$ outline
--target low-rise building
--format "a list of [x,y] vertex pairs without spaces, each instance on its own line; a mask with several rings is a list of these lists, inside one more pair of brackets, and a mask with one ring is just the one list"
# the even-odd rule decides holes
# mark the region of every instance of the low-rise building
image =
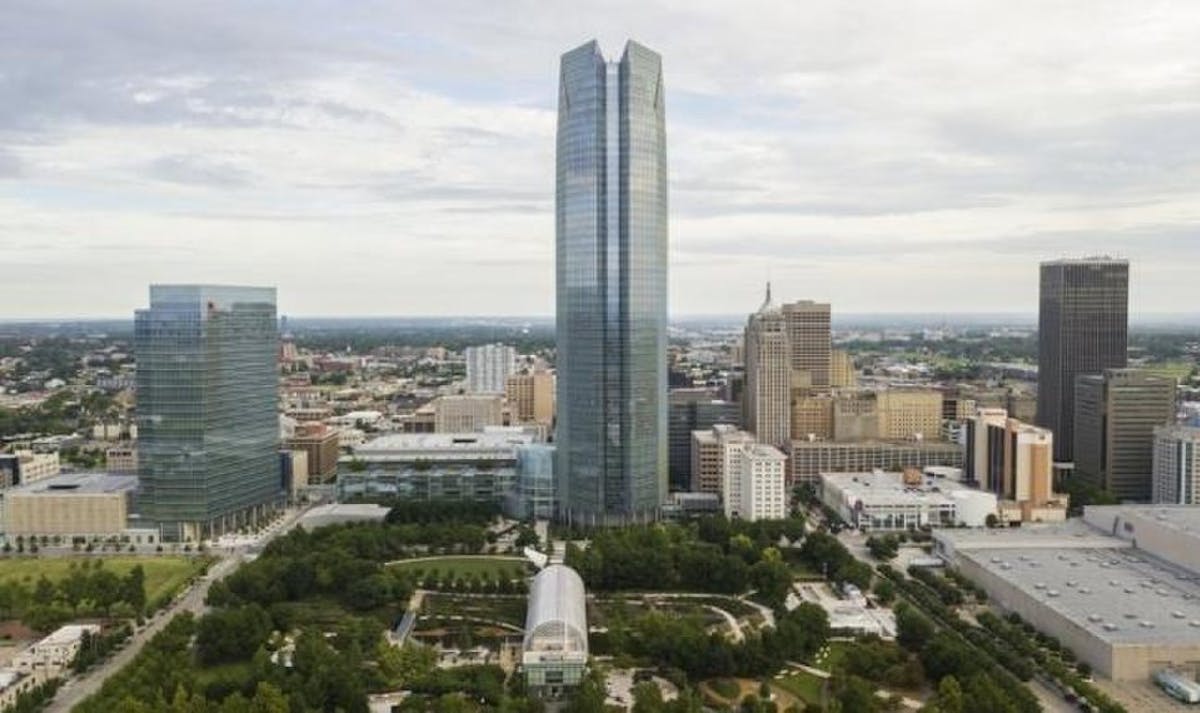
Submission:
[[3,505],[5,535],[9,538],[21,537],[60,536],[107,537],[123,533],[127,528],[138,480],[135,476],[115,475],[104,473],[75,473],[56,476],[13,488],[5,494]]
[[105,452],[105,466],[107,471],[113,474],[136,475],[138,467],[137,448],[133,445],[122,445],[108,448]]
[[503,394],[455,394],[442,396],[433,402],[434,416],[434,433],[459,433],[482,432],[485,428],[503,425]]
[[822,502],[851,527],[869,531],[907,530],[925,527],[984,527],[989,516],[997,513],[997,499],[993,494],[971,488],[954,481],[925,474],[913,467],[903,472],[825,473],[820,474],[819,496]]
[[493,500],[502,503],[511,495],[517,479],[517,448],[535,443],[535,435],[525,429],[513,427],[492,427],[476,433],[391,434],[377,438],[354,448],[351,455],[340,458],[337,482],[338,499],[382,497],[424,500],[434,499]]
[[26,674],[45,673],[53,676],[70,664],[78,652],[85,634],[97,634],[101,630],[98,624],[72,624],[63,626],[16,655],[12,662],[12,667],[19,672]]
[[929,441],[891,442],[875,441],[843,443],[813,440],[796,440],[791,443],[788,451],[790,480],[791,484],[816,483],[821,472],[869,472],[875,470],[897,471],[907,467],[924,468],[930,466],[962,467],[963,463],[963,450],[959,444]]
[[340,438],[338,432],[319,422],[307,422],[301,421],[296,423],[292,435],[285,443],[285,447],[291,450],[304,451],[307,455],[306,483],[323,483],[331,481],[337,473],[337,464],[340,452]]

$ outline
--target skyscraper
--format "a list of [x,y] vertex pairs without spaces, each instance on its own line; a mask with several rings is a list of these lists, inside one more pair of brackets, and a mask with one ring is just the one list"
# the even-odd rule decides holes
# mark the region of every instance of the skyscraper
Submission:
[[782,312],[772,301],[769,284],[764,301],[756,312],[749,317],[744,335],[745,355],[744,423],[747,430],[755,434],[759,442],[783,448],[791,439],[791,359],[787,325]]
[[1097,375],[1084,375],[1077,378],[1075,396],[1075,476],[1124,500],[1147,502],[1152,498],[1154,438],[1155,428],[1174,421],[1176,381],[1167,375],[1141,369],[1111,369]]
[[707,430],[718,424],[740,425],[740,408],[736,403],[719,399],[719,390],[715,388],[688,388],[671,389],[668,395],[669,483],[671,491],[686,491],[692,489],[693,470],[692,451],[693,431]]
[[785,321],[790,348],[790,355],[794,386],[807,386],[821,391],[830,387],[831,357],[831,312],[829,303],[818,303],[807,299],[795,302],[783,304],[781,309]]
[[274,288],[191,285],[153,285],[150,289],[150,307],[135,312],[138,448],[141,517],[158,527],[162,539],[193,542],[238,527],[279,502],[281,495],[276,351],[278,339]]
[[1126,367],[1127,363],[1127,323],[1129,262],[1105,257],[1043,262],[1040,268],[1039,352],[1037,424],[1054,432],[1055,461],[1072,461],[1074,438],[1074,393],[1076,376],[1084,374],[1097,374],[1106,369]]
[[505,393],[507,378],[516,371],[516,348],[502,344],[486,344],[486,345],[466,347],[465,353],[467,380],[467,390],[472,393]]
[[631,40],[619,61],[605,61],[595,40],[564,54],[561,59],[556,164],[557,362],[558,422],[556,427],[560,516],[567,521],[590,524],[614,524],[656,518],[667,489],[667,185],[664,98],[660,56]]

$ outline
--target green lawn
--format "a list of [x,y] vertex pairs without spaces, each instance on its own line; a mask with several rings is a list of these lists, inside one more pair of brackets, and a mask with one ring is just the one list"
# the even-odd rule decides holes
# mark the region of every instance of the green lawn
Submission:
[[834,671],[838,669],[846,654],[849,642],[837,641],[832,641],[827,644],[828,653],[823,656],[819,653],[814,659],[812,665],[817,668],[828,671]]
[[458,578],[486,576],[491,579],[518,579],[526,574],[528,562],[520,557],[464,556],[449,556],[434,558],[423,558],[392,563],[392,567],[416,572],[420,569],[426,577],[436,570],[442,580]]
[[154,602],[160,597],[170,597],[181,588],[190,577],[201,572],[207,566],[207,559],[199,557],[150,556],[91,556],[83,557],[27,558],[0,558],[0,582],[17,581],[31,587],[42,574],[55,583],[67,577],[73,566],[80,566],[82,562],[104,561],[102,567],[122,577],[138,564],[142,565],[146,576],[146,593],[148,602]]
[[773,681],[773,684],[806,702],[816,705],[822,705],[822,692],[825,684],[825,680],[817,676],[804,671],[799,672]]

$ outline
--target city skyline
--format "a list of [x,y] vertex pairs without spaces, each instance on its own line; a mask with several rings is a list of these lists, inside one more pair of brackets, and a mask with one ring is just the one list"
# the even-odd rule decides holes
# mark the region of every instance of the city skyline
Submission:
[[[489,14],[474,6],[338,12],[306,3],[287,9],[96,4],[66,12],[41,3],[8,3],[0,11],[3,26],[19,28],[0,51],[6,71],[0,86],[0,247],[10,259],[0,318],[114,317],[140,302],[142,285],[154,282],[270,283],[294,298],[285,311],[307,315],[547,315],[553,312],[552,158],[554,62],[562,46],[594,36],[611,52],[627,35],[658,49],[673,80],[668,86],[672,131],[671,300],[678,314],[737,314],[769,276],[781,296],[829,301],[845,312],[1033,312],[1039,261],[1104,253],[1129,259],[1134,266],[1130,313],[1182,313],[1195,294],[1187,270],[1200,257],[1195,202],[1196,60],[1192,58],[1200,14],[1087,3],[1021,13],[1000,2],[849,11],[832,4],[736,13],[697,4],[683,26],[665,5],[621,5]],[[443,291],[445,275],[455,275],[464,289]]]

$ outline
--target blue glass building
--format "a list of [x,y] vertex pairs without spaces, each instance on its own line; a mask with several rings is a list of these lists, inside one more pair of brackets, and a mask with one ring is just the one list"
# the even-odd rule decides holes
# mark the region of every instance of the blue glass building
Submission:
[[238,528],[281,502],[277,397],[277,354],[278,342],[274,288],[191,285],[155,285],[150,287],[150,307],[135,312],[138,444],[141,518],[159,528],[161,538],[168,541],[196,541]]
[[556,164],[557,358],[558,417],[556,432],[559,518],[590,526],[656,519],[667,492],[667,179],[663,87],[660,56],[631,40],[619,61],[606,62],[595,40],[564,54],[561,60]]

